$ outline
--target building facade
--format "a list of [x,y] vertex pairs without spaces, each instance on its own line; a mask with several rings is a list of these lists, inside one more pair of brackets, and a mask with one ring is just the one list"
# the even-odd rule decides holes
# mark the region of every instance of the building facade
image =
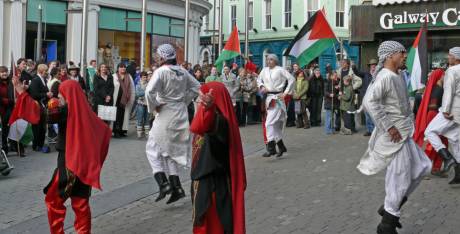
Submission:
[[[35,58],[36,54],[37,23],[39,19],[39,5],[42,9],[43,41],[42,57],[44,61],[59,60],[63,62],[73,61],[78,63],[80,61],[82,17],[82,5],[81,0],[73,1],[45,0],[0,0],[0,64],[10,65],[11,53],[15,59],[20,57]],[[142,0],[90,0],[88,16],[87,51],[87,60],[96,59],[100,62],[110,60],[114,65],[120,62],[128,60],[135,60],[139,65],[141,37],[141,14]],[[153,0],[148,2],[147,8],[146,65],[153,61],[155,48],[161,43],[171,43],[178,49],[178,61],[184,61],[184,31],[185,5],[183,0]],[[208,14],[212,6],[206,0],[192,0],[191,5],[189,31],[190,44],[189,51],[189,62],[198,63],[199,57],[200,30],[202,23],[202,17]]]
[[[344,56],[350,58],[356,62],[359,60],[359,47],[349,45],[350,28],[349,23],[350,6],[361,4],[362,0],[251,0],[249,8],[249,49],[251,58],[260,68],[265,65],[265,55],[269,53],[277,54],[282,62],[282,66],[288,66],[295,61],[295,58],[283,56],[291,41],[312,15],[318,10],[324,8],[327,18],[336,35],[340,42],[335,45],[335,47],[324,52],[318,59],[318,63],[323,71],[328,63],[335,67],[336,63],[337,57],[342,55],[341,48],[344,48],[343,52]],[[244,51],[245,9],[245,0],[224,0],[223,9],[223,19],[222,26],[218,25],[216,28],[222,27],[224,35],[224,42],[228,37],[232,29],[232,25],[236,25],[240,31],[240,38],[242,51]],[[210,35],[208,34],[202,34],[201,52],[202,60],[204,56],[212,53]],[[213,25],[213,17],[209,17],[204,25],[211,29]]]
[[[404,1],[398,0],[375,0],[366,4],[352,7],[352,22],[351,41],[356,44],[360,44],[361,52],[360,56],[363,62],[376,57],[376,53],[378,46],[382,41],[389,40],[396,40],[402,43],[407,48],[411,47],[424,20],[428,17],[427,25],[428,33],[428,63],[430,68],[447,67],[447,55],[449,48],[460,45],[460,1],[456,0],[446,0],[442,1],[428,0],[421,1],[417,0],[408,0]],[[367,22],[365,25],[360,22]]]

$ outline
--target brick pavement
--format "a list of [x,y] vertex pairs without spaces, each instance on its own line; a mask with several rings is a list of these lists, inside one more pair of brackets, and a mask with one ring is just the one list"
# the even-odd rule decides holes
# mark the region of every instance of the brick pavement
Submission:
[[[246,194],[247,233],[375,233],[375,228],[380,219],[376,212],[377,208],[382,204],[384,195],[384,173],[369,177],[360,174],[355,168],[366,147],[367,139],[360,134],[349,136],[325,136],[321,128],[316,128],[307,130],[288,128],[286,142],[289,152],[284,158],[278,160],[273,158],[265,159],[256,154],[246,158],[246,167],[248,183]],[[155,203],[154,196],[149,196],[94,218],[93,233],[191,233],[191,205],[189,197],[169,206],[163,202]],[[446,179],[432,178],[422,182],[403,209],[402,223],[404,227],[399,233],[434,233],[438,234],[459,233],[460,225],[457,220],[460,214],[457,210],[460,201],[458,188],[448,187]],[[253,136],[258,136],[259,127],[252,127],[241,130],[246,141],[258,141]],[[185,183],[186,191],[188,191],[189,183]]]
[[[44,196],[42,190],[45,185],[49,182],[51,175],[56,165],[57,153],[44,154],[33,152],[28,152],[27,158],[19,158],[10,153],[10,160],[14,164],[15,168],[8,177],[0,176],[0,233],[9,232],[20,232],[26,230],[38,230],[33,227],[40,225],[40,229],[46,219],[46,209],[43,202]],[[109,154],[103,169],[101,181],[104,191],[93,190],[93,199],[111,197],[126,193],[132,193],[126,198],[119,198],[112,204],[108,208],[106,204],[99,205],[103,208],[99,210],[92,210],[95,214],[107,212],[106,210],[113,207],[118,208],[117,205],[123,205],[127,202],[132,202],[128,199],[138,199],[146,194],[151,194],[157,189],[152,178],[151,169],[145,156],[145,141],[141,141],[134,138],[135,133],[133,131],[130,138],[124,139],[112,139]],[[260,134],[256,128],[250,128],[242,132],[246,150],[253,151],[258,147],[260,148]],[[187,172],[183,170],[183,178]]]

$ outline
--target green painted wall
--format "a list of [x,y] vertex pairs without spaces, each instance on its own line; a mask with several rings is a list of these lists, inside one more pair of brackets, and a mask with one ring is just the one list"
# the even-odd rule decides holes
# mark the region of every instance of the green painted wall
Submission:
[[[264,16],[263,11],[264,9],[263,4],[264,0],[252,0],[254,7],[254,28],[257,29],[258,33],[251,31],[249,37],[251,41],[281,40],[292,38],[299,32],[292,27],[290,28],[283,28],[283,8],[284,0],[272,0],[272,27],[276,27],[277,31],[263,29],[263,25],[262,19]],[[335,27],[336,21],[336,0],[292,0],[292,25],[297,25],[299,29],[307,22],[307,1],[318,1],[321,9],[323,6],[326,12],[326,16],[337,37],[342,38],[349,38],[349,33],[348,21],[350,13],[349,10],[351,6],[361,4],[362,0],[345,0],[345,28],[339,28]],[[244,8],[245,0],[224,0],[223,26],[224,38],[227,39],[230,33],[230,5],[236,5],[237,9],[237,25],[241,33],[244,32],[245,14]],[[212,17],[210,20],[210,26],[212,26]],[[243,39],[244,36],[239,36]]]
[[67,24],[67,18],[65,10],[67,9],[67,2],[61,1],[39,0],[27,0],[27,21],[34,22],[38,22],[39,15],[38,14],[38,6],[41,5],[43,12],[42,17],[43,15],[43,22],[46,23],[65,25]]

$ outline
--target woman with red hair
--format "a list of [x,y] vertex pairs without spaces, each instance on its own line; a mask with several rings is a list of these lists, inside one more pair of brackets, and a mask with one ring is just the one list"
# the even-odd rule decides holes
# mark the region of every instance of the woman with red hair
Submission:
[[193,233],[198,234],[221,234],[226,233],[245,234],[244,192],[246,188],[246,179],[243,152],[237,119],[234,110],[231,97],[223,84],[219,82],[211,82],[201,86],[200,104],[190,129],[195,135],[193,143],[193,153],[191,174],[192,184],[193,224]]

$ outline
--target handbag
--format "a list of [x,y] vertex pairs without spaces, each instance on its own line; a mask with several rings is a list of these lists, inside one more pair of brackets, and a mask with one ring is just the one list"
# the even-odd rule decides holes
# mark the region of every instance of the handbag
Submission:
[[117,108],[114,106],[112,106],[98,105],[98,117],[102,119],[102,120],[109,121],[114,121],[116,120],[116,116]]

